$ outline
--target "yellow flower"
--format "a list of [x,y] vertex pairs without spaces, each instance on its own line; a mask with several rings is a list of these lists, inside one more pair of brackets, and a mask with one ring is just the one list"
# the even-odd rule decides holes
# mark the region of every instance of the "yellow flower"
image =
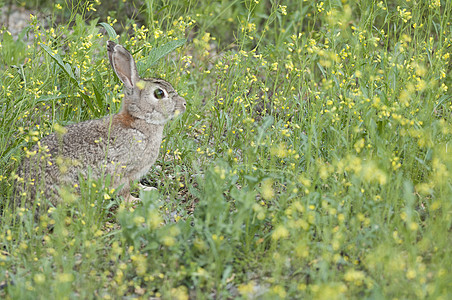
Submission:
[[62,273],[57,275],[57,279],[58,281],[63,283],[72,282],[74,279],[74,275],[71,273]]
[[356,142],[355,141],[354,147],[356,152],[359,153],[360,153],[363,148],[364,148],[365,142],[364,138],[361,138],[361,139]]
[[441,1],[439,0],[431,0],[429,4],[429,8],[434,9],[439,9],[441,6]]
[[263,199],[268,200],[272,199],[274,196],[274,191],[272,186],[273,184],[273,180],[271,179],[266,179],[262,182],[261,187],[261,194],[263,198]]
[[58,124],[55,124],[54,127],[54,129],[57,134],[64,135],[67,131],[67,129],[62,126]]
[[409,268],[406,273],[406,277],[411,280],[412,278],[413,280],[416,276],[417,275],[415,270],[411,268]]
[[174,246],[175,242],[175,241],[174,237],[170,236],[165,236],[162,241],[165,246],[169,247]]
[[344,279],[349,282],[353,282],[354,284],[358,286],[362,285],[365,278],[365,276],[364,272],[360,271],[353,270],[348,270],[344,276]]
[[252,293],[253,293],[254,289],[254,284],[252,281],[246,284],[242,284],[238,286],[238,289],[241,295],[248,295]]
[[287,238],[289,235],[289,231],[282,225],[278,225],[274,231],[273,231],[272,235],[272,239],[277,240]]
[[156,29],[154,32],[154,38],[157,39],[163,34],[163,31],[159,30],[161,29]]
[[287,10],[286,12],[287,6],[283,5],[279,5],[279,9],[281,10],[281,14],[283,15],[287,15]]
[[285,298],[287,296],[287,292],[285,291],[284,287],[280,285],[277,285],[272,288],[272,291],[279,296],[279,298]]
[[164,221],[158,212],[158,211],[153,210],[149,212],[146,219],[147,224],[151,229],[155,229],[160,226],[160,224]]
[[275,155],[280,158],[283,158],[287,156],[287,152],[286,145],[284,142],[281,143],[277,145],[279,146],[271,148],[271,154],[274,155]]
[[397,6],[397,11],[399,12],[400,16],[405,23],[407,23],[412,17],[411,12],[410,12],[405,9],[401,9],[400,6]]
[[41,284],[45,282],[45,275],[43,274],[38,273],[39,274],[35,274],[33,277],[33,279],[37,284]]
[[135,216],[133,220],[135,224],[136,225],[138,225],[136,226],[140,225],[145,222],[145,218],[141,216],[136,216],[136,218]]
[[187,287],[183,286],[179,286],[179,287],[171,289],[171,299],[180,300],[188,300],[189,298],[188,291]]

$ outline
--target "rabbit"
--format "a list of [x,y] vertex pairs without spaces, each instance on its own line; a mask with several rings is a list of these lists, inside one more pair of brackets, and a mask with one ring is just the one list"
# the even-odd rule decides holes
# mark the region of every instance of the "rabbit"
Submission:
[[18,170],[19,193],[29,205],[37,198],[37,194],[50,200],[53,205],[57,205],[61,198],[58,194],[59,187],[64,185],[77,187],[79,173],[86,177],[90,171],[93,178],[100,178],[104,175],[111,174],[112,188],[123,187],[118,193],[127,201],[138,200],[130,194],[130,183],[143,177],[156,161],[162,140],[164,125],[174,117],[185,112],[186,108],[186,101],[175,90],[170,83],[162,79],[150,78],[142,79],[137,72],[136,64],[131,54],[121,45],[108,40],[107,45],[107,52],[111,66],[124,86],[124,97],[121,110],[116,114],[67,126],[62,134],[54,133],[45,137],[33,147],[31,152],[38,152],[33,156],[25,159]]

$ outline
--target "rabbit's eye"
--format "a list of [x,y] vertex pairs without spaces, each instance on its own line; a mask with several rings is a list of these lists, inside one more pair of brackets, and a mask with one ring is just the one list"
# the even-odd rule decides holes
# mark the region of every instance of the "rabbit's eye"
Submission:
[[164,98],[165,94],[163,90],[159,88],[158,88],[154,90],[154,94],[155,98],[160,99]]

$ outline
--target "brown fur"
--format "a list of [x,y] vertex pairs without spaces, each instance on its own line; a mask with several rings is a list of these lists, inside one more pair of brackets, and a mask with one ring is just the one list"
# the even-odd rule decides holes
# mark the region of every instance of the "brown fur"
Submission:
[[113,126],[118,125],[124,128],[132,128],[132,123],[137,119],[125,111],[123,111],[113,116],[112,123]]

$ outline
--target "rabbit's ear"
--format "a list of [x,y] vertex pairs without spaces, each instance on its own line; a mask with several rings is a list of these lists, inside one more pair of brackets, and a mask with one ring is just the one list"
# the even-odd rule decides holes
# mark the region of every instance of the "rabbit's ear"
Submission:
[[126,88],[130,89],[134,88],[136,84],[140,78],[138,74],[135,62],[131,54],[122,46],[111,41],[107,41],[107,49],[109,60],[115,72],[119,78],[124,84]]

